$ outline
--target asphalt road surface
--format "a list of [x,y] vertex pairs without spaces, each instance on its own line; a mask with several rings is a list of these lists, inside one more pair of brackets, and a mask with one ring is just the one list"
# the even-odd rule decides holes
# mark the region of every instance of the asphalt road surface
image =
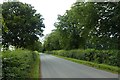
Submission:
[[100,70],[90,67],[80,64],[76,63],[63,59],[50,55],[46,54],[41,54],[41,66],[42,78],[118,78],[118,75],[116,74],[112,74],[112,73],[101,70]]

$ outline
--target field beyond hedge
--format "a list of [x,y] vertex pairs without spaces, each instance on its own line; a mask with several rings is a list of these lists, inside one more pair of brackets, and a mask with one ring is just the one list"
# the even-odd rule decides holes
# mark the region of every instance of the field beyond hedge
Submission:
[[[77,49],[79,50],[58,50],[50,51],[46,51],[46,53],[60,56],[67,57],[63,59],[65,59],[80,63],[95,67],[106,70],[113,72],[119,72],[120,62],[119,55],[118,55],[120,52],[119,50],[97,50],[91,49],[83,50]],[[75,59],[77,60],[74,60]]]
[[[34,69],[33,71],[34,67],[36,68],[37,67],[33,64],[36,64],[37,66],[36,61],[39,61],[39,55],[36,51],[32,51],[26,50],[18,49],[14,51],[8,51],[2,52],[2,65],[3,63],[2,69],[2,73],[3,79],[8,80],[6,79],[12,80],[18,78],[22,78],[20,79],[25,80],[27,78],[33,78],[34,76],[34,74],[33,75],[32,77],[31,75],[32,71],[34,73]],[[39,72],[39,68],[38,65],[39,67],[39,62],[37,62],[38,64],[37,69]],[[38,73],[38,77],[35,78],[39,78],[39,74]]]

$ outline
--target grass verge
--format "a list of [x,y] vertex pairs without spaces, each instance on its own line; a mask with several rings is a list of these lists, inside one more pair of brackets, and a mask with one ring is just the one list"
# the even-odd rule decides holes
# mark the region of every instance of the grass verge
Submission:
[[120,68],[115,66],[112,66],[104,64],[99,64],[87,61],[80,60],[71,58],[64,57],[62,56],[54,55],[54,56],[62,58],[67,60],[81,64],[82,64],[92,67],[102,70],[108,71],[113,73],[118,74],[119,71],[120,73]]
[[36,53],[37,55],[35,63],[33,64],[32,65],[30,75],[29,73],[30,78],[32,78],[36,80],[39,80],[40,76],[40,55],[37,51]]

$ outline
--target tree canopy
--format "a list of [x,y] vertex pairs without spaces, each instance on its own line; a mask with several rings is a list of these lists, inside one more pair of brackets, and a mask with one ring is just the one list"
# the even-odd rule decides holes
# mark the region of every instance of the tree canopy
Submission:
[[[115,3],[107,2],[103,3],[95,2],[91,3],[87,2],[86,3],[78,2],[71,7],[71,9],[66,11],[64,15],[58,15],[58,20],[55,24],[56,30],[52,33],[51,33],[47,39],[49,41],[47,43],[45,39],[45,45],[50,42],[51,39],[48,39],[53,37],[52,35],[57,33],[58,32],[60,33],[56,37],[60,38],[57,40],[61,42],[59,43],[61,44],[54,43],[54,45],[56,44],[58,47],[58,45],[63,49],[76,49],[80,48],[85,49],[89,48],[102,49],[119,49],[120,37],[120,2],[113,2]],[[52,40],[54,40],[55,36]]]
[[5,2],[4,4],[3,2],[2,9],[3,9],[2,14],[3,20],[2,25],[3,23],[2,32],[3,35],[2,36],[3,40],[2,43],[4,46],[5,47],[9,47],[7,46],[12,45],[18,47],[28,48],[28,46],[32,45],[36,42],[37,42],[39,38],[36,36],[43,36],[43,28],[45,28],[44,24],[43,23],[43,19],[41,14],[35,12],[37,11],[30,5],[25,3],[26,4],[19,2]]

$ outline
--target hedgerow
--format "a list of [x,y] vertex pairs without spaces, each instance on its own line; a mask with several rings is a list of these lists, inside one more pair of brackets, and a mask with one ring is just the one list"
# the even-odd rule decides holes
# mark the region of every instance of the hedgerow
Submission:
[[24,79],[29,78],[30,78],[29,73],[31,70],[31,68],[34,62],[36,61],[37,53],[32,51],[26,50],[18,49],[14,51],[8,51],[2,52],[2,65],[3,63],[2,68],[2,73],[3,79],[8,80],[13,80],[17,78],[24,80]]
[[75,58],[76,59],[88,61],[97,63],[102,64],[106,64],[114,66],[116,66],[120,67],[120,62],[119,58],[120,54],[119,56],[120,50],[99,50],[91,49],[83,50],[77,49],[79,50],[58,50],[50,51],[46,51],[46,53],[51,54],[53,54],[66,57],[71,58]]

